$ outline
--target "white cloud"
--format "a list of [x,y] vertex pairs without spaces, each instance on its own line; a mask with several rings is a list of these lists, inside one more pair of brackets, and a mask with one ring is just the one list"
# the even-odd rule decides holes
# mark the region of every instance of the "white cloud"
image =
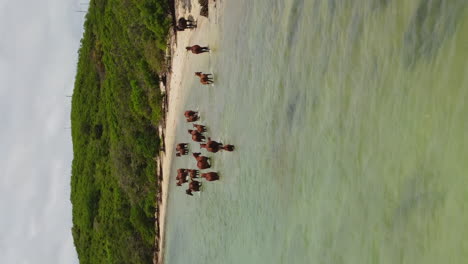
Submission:
[[79,41],[82,35],[83,14],[72,11],[80,7],[80,0],[48,0],[44,1],[26,0],[2,0],[0,4],[0,69],[0,208],[2,214],[0,221],[0,264],[31,263],[78,263],[71,233],[70,177],[72,154],[70,131],[66,128],[70,126],[70,100],[65,96],[72,93]]

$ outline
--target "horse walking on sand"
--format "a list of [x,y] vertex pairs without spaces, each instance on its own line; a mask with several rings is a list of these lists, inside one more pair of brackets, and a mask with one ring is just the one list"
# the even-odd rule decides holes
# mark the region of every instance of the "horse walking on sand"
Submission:
[[179,19],[176,27],[177,31],[184,31],[186,29],[192,29],[197,27],[196,22],[186,19],[183,17]]
[[213,83],[213,81],[212,74],[208,73],[210,74],[205,74],[201,72],[195,72],[195,76],[198,76],[200,79],[200,83],[202,83],[204,85],[208,85]]
[[209,52],[210,51],[209,47],[202,47],[198,45],[194,45],[192,46],[187,46],[186,49],[188,51],[190,51],[194,54],[200,54],[205,52]]

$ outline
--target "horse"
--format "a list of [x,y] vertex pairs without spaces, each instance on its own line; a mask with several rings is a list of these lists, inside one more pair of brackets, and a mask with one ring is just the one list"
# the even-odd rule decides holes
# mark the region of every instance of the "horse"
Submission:
[[215,153],[222,150],[229,151],[233,151],[235,147],[232,145],[224,145],[221,143],[214,141],[213,142],[209,136],[208,138],[208,142],[205,144],[200,144],[200,148],[205,148],[207,151]]
[[198,112],[196,111],[190,110],[188,110],[184,112],[184,116],[187,118],[194,117],[198,117]]
[[196,142],[204,142],[205,138],[206,137],[201,134],[199,132],[198,134],[192,135],[192,140]]
[[176,150],[180,150],[183,149],[181,150],[187,149],[188,145],[188,143],[180,143],[176,145]]
[[192,116],[190,117],[189,117],[185,120],[188,122],[195,122],[199,120],[199,116]]
[[214,181],[219,180],[220,177],[219,177],[218,173],[214,172],[210,172],[208,173],[204,173],[200,176],[208,181]]
[[198,76],[200,78],[200,82],[204,85],[212,84],[213,83],[212,74],[204,74],[201,72],[195,72],[195,76]]
[[201,125],[197,124],[193,124],[193,127],[196,128],[197,131],[201,133],[203,133],[207,131],[206,126]]
[[202,156],[201,157],[201,153],[193,153],[193,157],[197,160],[197,167],[200,169],[206,169],[211,168],[211,166],[209,162],[210,159],[208,157]]
[[196,23],[193,22],[193,21],[185,19],[184,17],[183,17],[178,20],[178,22],[176,28],[179,31],[183,31],[188,28],[190,29],[192,28],[196,28]]
[[195,181],[194,180],[189,183],[189,189],[186,190],[186,194],[189,195],[193,196],[192,192],[199,192],[200,190],[200,188],[202,184],[201,182]]
[[188,173],[187,169],[178,169],[177,172],[179,174],[185,174],[183,173],[187,174]]
[[189,169],[188,171],[191,179],[193,180],[195,178],[199,178],[199,171],[197,170]]
[[181,178],[180,180],[179,178],[176,184],[178,186],[182,186],[182,184],[187,182],[189,181],[185,178]]
[[175,156],[179,157],[183,155],[187,155],[189,152],[187,147],[188,145],[188,143],[181,143],[177,145],[176,146],[176,152],[179,152],[175,154],[177,155]]
[[212,167],[211,166],[207,161],[198,161],[197,163],[197,167],[202,170],[204,169],[208,169]]
[[198,161],[196,162],[205,161],[209,161],[210,159],[209,157],[203,156],[202,157],[201,153],[193,153],[193,157]]
[[193,153],[193,157],[197,160],[197,166],[200,170],[207,169],[211,168],[211,166],[209,162],[210,160],[210,158],[203,156],[202,157],[200,153]]
[[176,177],[177,180],[184,179],[186,179],[188,175],[189,171],[186,169],[178,169],[177,172],[178,173]]
[[209,52],[211,50],[207,47],[202,47],[198,45],[194,45],[192,46],[187,46],[186,49],[187,51],[191,51],[194,54],[200,54],[205,52]]

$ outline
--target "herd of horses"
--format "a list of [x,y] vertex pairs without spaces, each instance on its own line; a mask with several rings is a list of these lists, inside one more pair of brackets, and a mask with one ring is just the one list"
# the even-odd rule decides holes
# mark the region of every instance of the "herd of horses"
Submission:
[[[208,181],[216,181],[220,178],[217,172],[209,172],[200,174],[200,170],[210,169],[211,167],[210,158],[202,155],[200,152],[194,152],[192,155],[196,161],[198,170],[192,169],[178,169],[176,178],[177,182],[177,186],[181,186],[185,183],[189,183],[188,188],[185,193],[192,196],[194,192],[199,192],[202,184],[200,181],[194,180],[198,178],[203,178]],[[200,148],[212,153],[216,153],[220,151],[234,151],[235,147],[232,145],[225,145],[220,142],[215,141],[203,134],[207,132],[206,126],[193,123],[193,129],[189,129],[188,132],[191,136],[194,142],[200,143]],[[181,157],[185,155],[189,155],[189,143],[180,143],[176,145],[176,157]],[[198,121],[200,118],[197,111],[187,110],[184,114],[186,121],[190,123]],[[188,178],[190,178],[190,183],[188,179]]]
[[[202,155],[200,152],[195,152],[191,154],[196,161],[198,170],[194,169],[185,169],[181,168],[177,170],[177,174],[176,178],[177,182],[177,186],[181,186],[185,183],[188,183],[188,189],[186,189],[186,194],[192,196],[194,192],[199,192],[202,184],[198,179],[203,178],[207,181],[214,181],[219,180],[220,177],[217,172],[212,172],[200,173],[201,170],[210,169],[211,167],[210,158]],[[188,123],[193,123],[193,128],[188,130],[188,132],[194,142],[200,143],[200,148],[212,153],[216,153],[222,151],[234,151],[235,147],[232,145],[225,145],[220,142],[215,141],[205,135],[207,128],[203,125],[194,123],[200,119],[198,112],[191,110],[186,110],[184,115]],[[196,28],[196,23],[192,21],[182,18],[178,20],[177,30],[182,31],[188,28]],[[189,143],[180,143],[176,145],[176,157],[181,157],[185,155],[189,155]],[[195,72],[195,75],[199,77],[201,83],[205,85],[212,84],[213,82],[212,74],[207,74],[200,72]],[[202,47],[198,45],[194,45],[186,48],[187,51],[190,51],[194,54],[200,54],[211,51],[208,47]]]

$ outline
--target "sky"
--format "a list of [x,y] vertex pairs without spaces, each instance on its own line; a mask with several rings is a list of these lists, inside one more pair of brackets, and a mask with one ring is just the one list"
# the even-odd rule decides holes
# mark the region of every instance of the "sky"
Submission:
[[70,196],[70,186],[72,151],[70,124],[70,116],[71,98],[65,97],[72,94],[77,62],[77,53],[83,32],[84,14],[75,10],[87,10],[87,0],[0,0],[0,191],[0,263],[5,264],[41,263],[54,264],[79,263],[71,234],[72,222]]

